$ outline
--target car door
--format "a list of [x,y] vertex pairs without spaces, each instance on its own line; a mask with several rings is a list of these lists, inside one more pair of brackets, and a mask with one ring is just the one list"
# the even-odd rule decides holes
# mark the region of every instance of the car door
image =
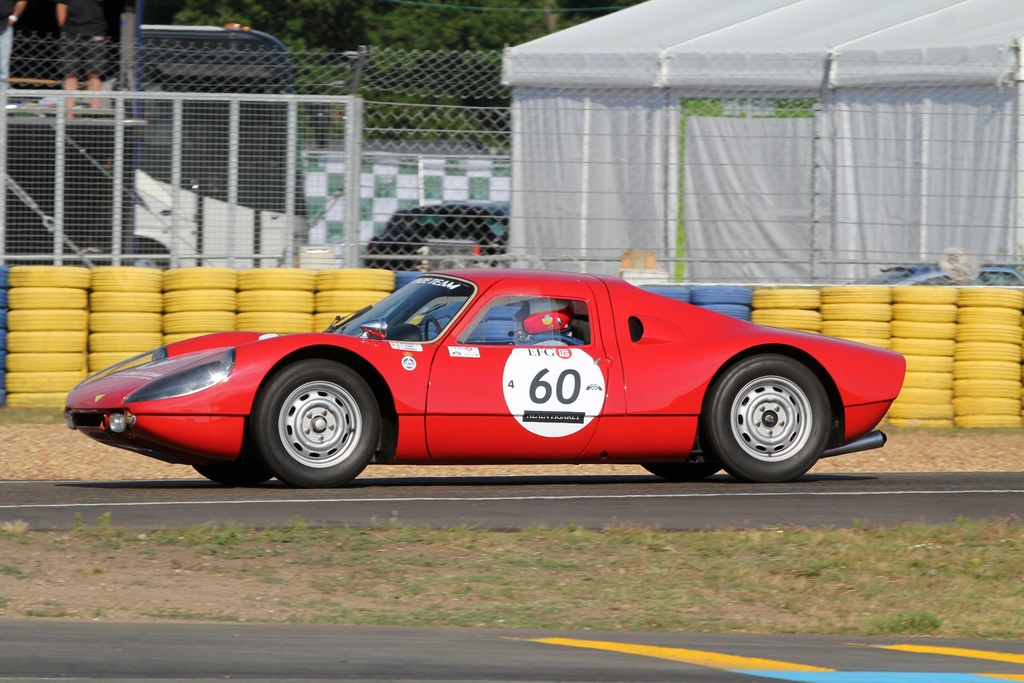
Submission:
[[572,461],[584,450],[597,428],[607,396],[609,358],[600,332],[591,289],[580,285],[555,296],[524,290],[492,293],[442,342],[432,365],[427,401],[426,433],[432,462],[519,462]]

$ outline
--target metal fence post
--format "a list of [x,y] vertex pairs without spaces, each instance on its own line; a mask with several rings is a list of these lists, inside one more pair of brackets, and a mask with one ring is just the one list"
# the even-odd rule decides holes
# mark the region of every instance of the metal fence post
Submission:
[[363,108],[363,99],[356,95],[349,98],[346,108],[345,143],[346,168],[345,179],[345,248],[344,263],[346,267],[359,267],[359,233],[361,213],[361,203],[360,199],[362,156]]

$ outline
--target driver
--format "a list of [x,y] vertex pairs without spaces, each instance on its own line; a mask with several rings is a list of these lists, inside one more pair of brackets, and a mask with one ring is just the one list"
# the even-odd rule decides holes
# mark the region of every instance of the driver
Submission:
[[570,313],[572,307],[570,302],[566,300],[543,298],[525,300],[514,317],[517,323],[517,333],[516,338],[519,343],[531,343],[536,340],[538,336],[545,339],[557,339],[561,337],[572,337],[570,326],[573,318]]

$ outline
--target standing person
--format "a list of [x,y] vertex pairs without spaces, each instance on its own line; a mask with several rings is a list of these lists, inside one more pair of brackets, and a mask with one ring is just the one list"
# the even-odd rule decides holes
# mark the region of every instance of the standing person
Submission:
[[[105,61],[107,44],[107,24],[101,0],[54,0],[56,7],[56,18],[61,31],[64,85],[65,90],[74,92],[78,91],[80,75],[86,77],[86,90],[98,92],[101,88],[101,76]],[[89,105],[94,108],[99,107],[99,98],[92,98]],[[68,106],[73,108],[75,99],[69,97]]]
[[0,89],[8,88],[11,55],[14,33],[14,26],[25,9],[28,0],[0,0],[0,16],[7,16],[7,20],[0,25],[0,65]]

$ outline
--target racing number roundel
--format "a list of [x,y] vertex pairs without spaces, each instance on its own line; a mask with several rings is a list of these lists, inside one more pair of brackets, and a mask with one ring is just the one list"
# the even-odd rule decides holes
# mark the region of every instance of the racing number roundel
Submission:
[[605,398],[604,377],[599,367],[588,353],[579,348],[557,347],[538,347],[513,349],[505,364],[502,381],[504,398],[510,413],[526,430],[543,437],[565,437],[584,428],[602,409]]

